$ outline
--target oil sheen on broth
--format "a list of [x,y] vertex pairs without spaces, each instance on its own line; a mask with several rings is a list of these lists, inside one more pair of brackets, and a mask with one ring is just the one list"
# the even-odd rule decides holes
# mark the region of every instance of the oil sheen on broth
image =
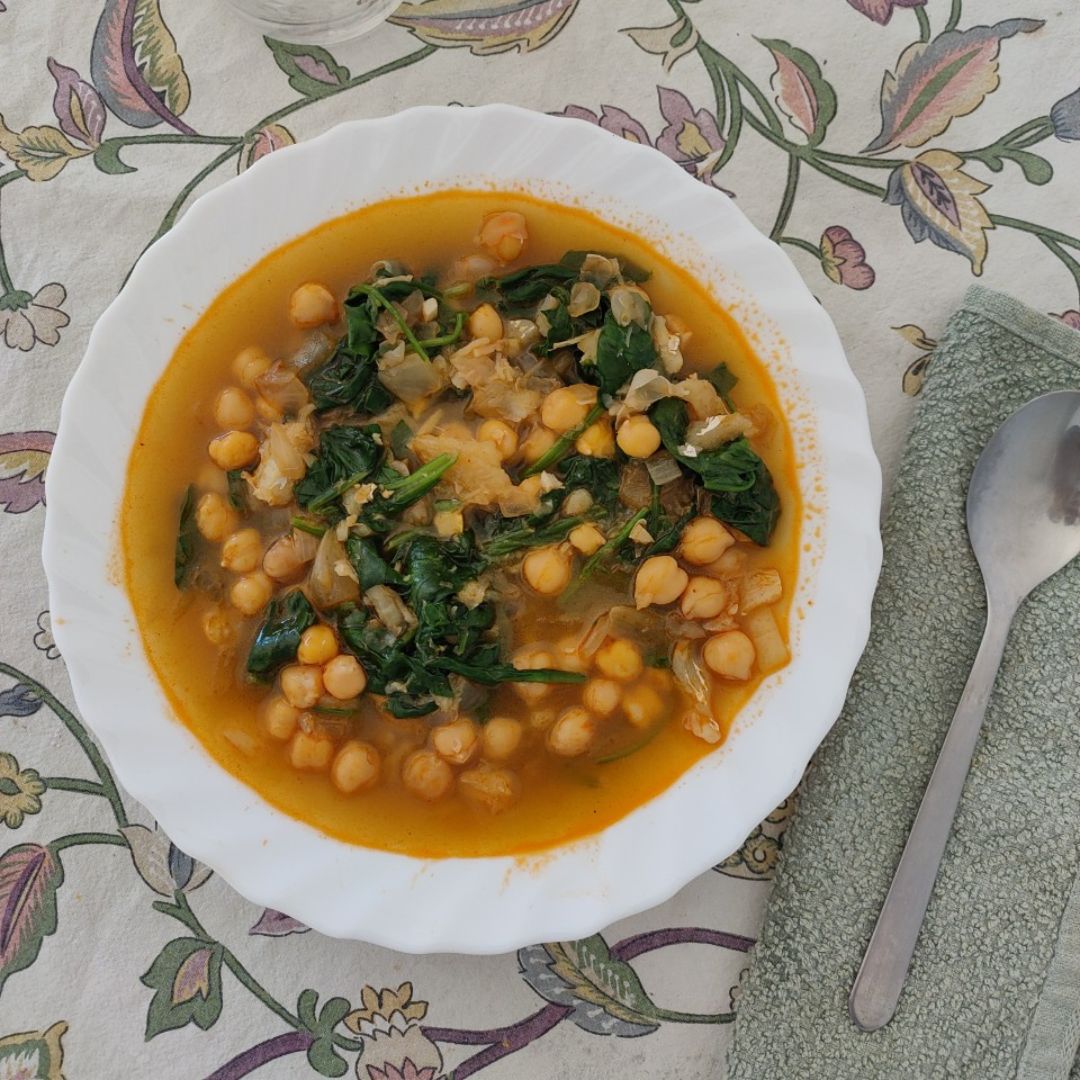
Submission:
[[[587,213],[514,194],[453,191],[379,203],[327,224],[275,251],[222,293],[188,333],[150,397],[131,460],[120,525],[127,584],[150,662],[178,715],[219,763],[285,812],[345,841],[427,857],[524,853],[596,832],[662,791],[719,743],[766,673],[785,664],[790,597],[796,581],[801,511],[791,440],[771,379],[736,325],[699,284],[637,238]],[[476,640],[497,641],[502,664],[565,671],[588,681],[476,684],[455,678],[458,703],[421,717],[391,718],[372,689],[352,699],[357,665],[341,632],[341,612],[318,610],[330,629],[304,638],[305,672],[341,652],[313,709],[288,706],[280,695],[293,674],[252,680],[244,668],[268,598],[312,591],[307,576],[278,582],[258,570],[265,548],[299,516],[314,548],[319,530],[363,535],[375,505],[392,494],[384,472],[328,518],[296,506],[268,508],[239,480],[246,510],[218,527],[233,537],[223,546],[203,502],[199,524],[218,538],[199,538],[184,589],[174,583],[178,515],[190,484],[196,501],[210,494],[229,507],[226,473],[207,452],[230,413],[228,389],[238,387],[236,357],[253,346],[275,359],[291,359],[313,341],[295,292],[306,283],[322,283],[340,304],[378,260],[392,260],[451,293],[426,331],[417,296],[376,322],[394,340],[402,320],[416,334],[453,336],[456,308],[468,318],[452,343],[428,349],[452,375],[451,355],[472,348],[485,362],[484,317],[468,315],[485,297],[502,311],[498,329],[528,336],[496,347],[514,365],[537,363],[545,403],[562,381],[589,406],[597,400],[597,337],[549,351],[531,339],[565,313],[547,298],[551,320],[538,317],[536,298],[515,305],[496,286],[476,291],[459,284],[482,273],[499,279],[520,269],[563,262],[571,268],[559,294],[587,332],[611,323],[611,341],[642,345],[634,319],[686,359],[681,371],[636,372],[630,391],[661,375],[673,386],[724,363],[737,380],[719,419],[694,414],[694,395],[662,397],[600,394],[587,435],[530,480],[524,475],[565,424],[549,406],[550,433],[537,416],[509,426],[522,445],[504,461],[515,491],[529,489],[534,516],[476,510],[455,480],[461,455],[413,510],[379,527],[404,537],[397,551],[410,551],[407,527],[444,543],[477,521],[478,549],[502,537],[487,585],[498,589],[494,625]],[[389,414],[399,435],[418,432],[427,450],[384,447],[415,475],[425,465],[440,469],[441,435],[501,441],[504,433],[469,407],[474,393],[461,377],[431,402]],[[745,508],[747,492],[716,496],[701,483],[740,486],[748,463],[728,452],[737,437],[768,470],[779,511],[765,545],[723,528],[722,554],[706,566],[693,553],[717,554],[712,506]],[[568,460],[614,460],[620,489],[610,511],[555,486]],[[500,214],[522,215],[528,228],[524,251],[511,239],[479,244],[480,226]],[[365,591],[348,602],[355,626],[393,618]],[[601,253],[620,259],[620,277],[606,282],[604,261],[575,270],[567,252]],[[650,557],[649,522],[680,526],[679,540]],[[552,544],[513,547],[524,521],[555,530]],[[432,768],[450,774],[449,790],[435,798],[416,797]],[[641,306],[635,268],[643,268],[650,312],[670,316],[666,338]],[[246,429],[263,441],[275,411],[262,403]],[[341,409],[308,417],[316,437],[342,419]],[[399,711],[416,709],[417,697],[394,683]],[[566,502],[545,519],[536,516],[536,498]],[[455,709],[467,723],[436,738],[435,729],[454,720]],[[510,320],[531,304],[532,331]],[[703,682],[710,707],[707,715],[691,692]],[[559,529],[570,514],[581,517],[584,531]],[[304,451],[310,475],[321,444]],[[320,327],[336,341],[345,322]],[[238,397],[231,414],[243,422],[246,407]],[[384,310],[365,292],[372,317]],[[391,265],[375,281],[396,277]],[[374,551],[388,539],[376,530]]]

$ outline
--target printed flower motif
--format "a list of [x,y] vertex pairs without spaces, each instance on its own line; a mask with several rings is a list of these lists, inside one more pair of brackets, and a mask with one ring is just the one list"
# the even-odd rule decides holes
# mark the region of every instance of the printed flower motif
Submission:
[[929,150],[894,170],[890,175],[885,200],[888,204],[900,206],[903,222],[916,244],[929,238],[935,245],[968,257],[975,275],[981,274],[988,248],[987,231],[994,227],[977,196],[988,190],[989,186],[962,172],[963,159],[946,150]]
[[910,8],[925,6],[927,0],[847,0],[849,5],[879,24],[884,25],[888,23],[891,18],[895,7]]
[[865,260],[865,251],[862,245],[855,240],[849,230],[842,226],[835,225],[826,229],[820,238],[821,265],[826,275],[835,283],[860,291],[870,288],[875,282],[875,271]]
[[917,396],[921,390],[938,341],[929,338],[919,326],[912,324],[906,324],[892,328],[910,344],[921,351],[921,355],[916,358],[905,371],[902,381],[902,391],[909,396]]
[[249,935],[276,937],[282,937],[297,933],[308,933],[311,928],[292,917],[274,909],[266,908],[253,926],[248,931]]
[[363,1038],[363,1049],[356,1062],[356,1074],[359,1080],[432,1080],[442,1069],[442,1055],[435,1043],[424,1034],[419,1024],[429,1009],[427,1003],[412,1000],[413,986],[406,981],[395,990],[387,988],[377,992],[372,986],[365,986],[361,992],[362,1007],[348,1014],[344,1020],[346,1028]]
[[197,889],[207,881],[213,872],[209,868],[196,861],[171,843],[167,835],[155,825],[153,830],[141,825],[129,825],[120,830],[128,844],[136,871],[148,886],[159,895],[171,898],[177,890],[187,893]]
[[65,288],[60,283],[49,283],[32,296],[25,291],[17,290],[0,297],[0,333],[8,348],[28,352],[38,343],[54,347],[60,340],[59,330],[68,325],[71,319],[61,308],[67,294]]
[[35,714],[42,706],[42,700],[36,696],[31,688],[24,684],[17,684],[0,692],[0,716],[24,717]]
[[667,123],[656,143],[657,148],[700,179],[707,180],[712,176],[725,145],[725,138],[721,135],[715,115],[704,109],[694,110],[688,98],[680,92],[670,88],[658,87],[659,104],[661,113]]
[[50,125],[32,126],[16,131],[7,127],[4,118],[0,114],[0,147],[15,166],[23,170],[30,181],[43,182],[50,180],[59,174],[68,162],[91,153],[89,148],[76,146],[61,129]]
[[37,620],[38,631],[33,635],[33,644],[39,650],[45,653],[47,659],[54,660],[58,658],[60,654],[53,637],[51,624],[50,611],[47,609],[39,613]]
[[1050,117],[1054,134],[1060,141],[1080,141],[1080,89],[1077,90],[1055,103],[1050,112]]
[[437,1071],[432,1067],[417,1068],[411,1060],[407,1059],[400,1070],[388,1062],[383,1069],[375,1066],[368,1066],[368,1072],[369,1080],[434,1080]]
[[258,130],[253,139],[246,147],[238,162],[238,172],[242,172],[270,153],[289,145],[294,145],[296,140],[288,129],[278,124],[270,124]]
[[397,8],[388,21],[407,28],[424,43],[447,47],[468,47],[474,55],[490,55],[515,49],[526,53],[540,48],[558,34],[574,13],[579,0],[487,0],[482,5],[473,0],[408,0]]
[[1069,310],[1053,316],[1058,319],[1068,326],[1076,330],[1080,331],[1080,311],[1074,310]]
[[24,513],[45,502],[44,474],[49,461],[55,437],[52,432],[42,431],[0,433],[0,509],[13,514]]
[[[68,1028],[68,1023],[61,1021],[42,1031],[23,1032],[0,1038],[0,1080],[62,1080],[63,1052],[61,1040]],[[0,11],[5,10],[0,3]]]
[[652,141],[644,126],[622,109],[606,105],[602,106],[600,114],[579,105],[569,105],[560,113],[556,114],[589,122],[625,139],[652,147]]
[[662,57],[662,65],[665,72],[670,72],[679,59],[695,50],[700,40],[699,33],[684,13],[673,22],[659,27],[636,27],[626,28],[621,31],[631,38],[637,46],[647,53]]
[[95,149],[99,147],[106,120],[106,111],[101,96],[91,84],[81,79],[77,71],[61,64],[51,57],[47,61],[48,68],[56,83],[53,108],[62,131],[73,139],[80,141]]
[[20,769],[17,759],[11,753],[0,753],[0,817],[9,829],[16,830],[22,825],[25,815],[33,815],[39,813],[41,809],[40,796],[47,790],[36,769]]

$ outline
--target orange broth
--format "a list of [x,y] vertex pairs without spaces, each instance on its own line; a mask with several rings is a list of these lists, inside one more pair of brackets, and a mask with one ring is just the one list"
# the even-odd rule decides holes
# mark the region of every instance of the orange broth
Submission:
[[[327,223],[276,250],[222,292],[184,338],[150,396],[130,462],[120,522],[126,581],[149,660],[177,715],[219,764],[284,812],[344,841],[421,857],[481,856],[534,851],[595,833],[661,792],[713,748],[685,731],[674,714],[640,751],[604,764],[536,755],[523,764],[521,801],[502,814],[488,815],[455,798],[431,805],[411,797],[397,784],[384,784],[360,794],[343,795],[321,774],[296,772],[288,763],[284,747],[263,735],[255,715],[265,690],[239,679],[235,657],[226,657],[204,637],[195,597],[172,583],[177,508],[184,489],[206,464],[206,444],[218,432],[211,413],[217,390],[231,383],[230,363],[239,350],[255,343],[274,356],[290,355],[304,337],[288,320],[287,298],[300,283],[319,279],[340,296],[379,258],[400,259],[417,273],[444,266],[473,245],[478,221],[495,210],[518,210],[528,218],[530,238],[525,265],[558,260],[569,249],[600,251],[624,257],[652,272],[646,287],[657,311],[678,313],[695,331],[684,351],[689,365],[705,369],[722,359],[739,378],[735,403],[765,403],[778,421],[755,445],[772,472],[783,510],[769,547],[751,552],[749,566],[776,567],[785,582],[785,595],[774,610],[785,638],[797,568],[802,503],[795,480],[793,446],[772,380],[737,325],[700,284],[637,237],[588,213],[517,194],[448,191],[381,202]],[[745,684],[729,684],[713,696],[716,714],[725,733],[762,680],[757,675]],[[492,712],[529,713],[505,685],[494,692]],[[564,621],[555,636],[580,626],[579,617],[550,605],[550,616]],[[552,637],[551,626],[522,626],[521,641]],[[579,701],[580,687],[554,687],[556,704]]]

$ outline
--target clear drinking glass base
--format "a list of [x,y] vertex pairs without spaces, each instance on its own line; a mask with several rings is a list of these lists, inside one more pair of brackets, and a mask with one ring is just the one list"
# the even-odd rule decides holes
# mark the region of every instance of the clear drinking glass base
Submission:
[[329,44],[357,37],[373,29],[390,15],[401,0],[230,0],[233,7],[246,19],[267,35],[290,43],[315,44]]

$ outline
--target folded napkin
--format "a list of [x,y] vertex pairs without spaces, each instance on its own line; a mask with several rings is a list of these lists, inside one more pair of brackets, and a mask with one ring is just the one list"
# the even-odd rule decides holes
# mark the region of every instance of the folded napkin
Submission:
[[840,719],[814,759],[801,791],[759,944],[743,988],[729,1062],[731,1080],[927,1080],[931,1078],[1065,1080],[1073,1072],[1080,1032],[1080,565],[1075,562],[1036,590],[1017,616],[903,996],[893,1022],[875,1034],[858,1033],[847,1016],[847,997],[984,629],[985,599],[963,522],[967,486],[976,459],[999,423],[1032,397],[1057,389],[1080,387],[1080,333],[1001,294],[974,287],[952,318],[934,356],[884,524],[885,566],[873,608],[873,629]]

